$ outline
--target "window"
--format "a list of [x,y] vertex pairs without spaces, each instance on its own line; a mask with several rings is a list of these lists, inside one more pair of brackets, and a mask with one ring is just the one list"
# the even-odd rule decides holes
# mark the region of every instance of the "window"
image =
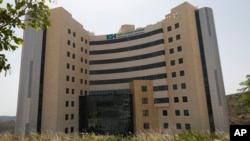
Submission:
[[82,69],[81,67],[80,72],[83,73],[83,68]]
[[147,121],[147,123],[144,123],[143,126],[144,129],[150,129],[150,125]]
[[85,60],[85,64],[88,64],[88,62],[86,58]]
[[179,28],[179,23],[176,23],[175,25],[175,29]]
[[83,95],[83,90],[80,90],[80,95]]
[[74,89],[71,89],[71,94],[74,94]]
[[181,124],[180,123],[176,123],[176,129],[181,129]]
[[76,35],[75,31],[74,33],[73,31],[73,37],[77,36]]
[[72,65],[72,70],[75,70],[75,65]]
[[171,60],[170,62],[171,66],[175,65],[175,60]]
[[172,78],[175,78],[176,76],[176,72],[172,72]]
[[88,50],[86,48],[85,50],[85,54],[88,54]]
[[83,79],[80,79],[80,84],[83,84]]
[[71,41],[70,43],[70,40],[67,40],[67,44],[70,45]]
[[81,47],[81,52],[83,52],[83,47]]
[[69,133],[68,132],[68,128],[65,128],[65,134]]
[[142,104],[148,104],[148,98],[142,98]]
[[65,120],[68,120],[68,114],[65,115]]
[[74,127],[71,127],[71,133],[75,132],[74,131]]
[[72,54],[72,58],[75,59],[75,54]]
[[88,83],[88,81],[86,79],[85,82],[86,86]]
[[172,27],[170,26],[168,26],[167,29],[168,32],[172,30]]
[[166,98],[155,98],[154,101],[155,104],[165,103],[169,103],[169,98],[168,97]]
[[66,94],[69,94],[69,88],[66,88]]
[[174,49],[172,47],[170,50],[169,48],[169,53],[172,54],[174,53]]
[[69,81],[70,78],[67,74],[66,79],[66,81]]
[[75,77],[72,77],[72,82],[75,82]]
[[177,49],[178,52],[182,51],[182,46],[178,46]]
[[75,43],[73,43],[73,48],[75,48]]
[[168,115],[168,111],[167,110],[163,110],[162,112],[163,116],[167,116]]
[[179,103],[179,98],[178,97],[174,97],[174,103]]
[[70,52],[68,50],[67,55],[67,57],[70,57]]
[[82,43],[84,39],[82,36],[81,39]]
[[66,101],[65,103],[65,107],[68,107],[69,105],[69,101]]
[[143,114],[144,118],[145,116],[149,116],[149,111],[147,110],[143,110]]
[[183,96],[182,98],[183,102],[188,102],[188,100],[187,96]]
[[74,107],[74,101],[71,101],[71,107]]
[[85,40],[85,44],[88,44],[88,42],[89,41]]
[[181,83],[181,89],[186,89],[186,83]]
[[167,123],[163,123],[164,129],[168,129],[169,128],[169,124]]
[[147,86],[141,86],[141,91],[143,92],[147,92]]
[[68,63],[67,62],[66,68],[69,69],[70,68],[70,64]]
[[177,84],[173,84],[173,90],[177,90],[178,88]]
[[181,70],[180,72],[180,76],[184,76],[185,75],[184,70]]
[[185,125],[185,129],[188,130],[192,129],[191,128],[190,124],[186,123]]
[[169,37],[168,40],[169,43],[173,42],[173,38],[171,37]]
[[179,64],[183,64],[183,58],[179,58],[178,60]]
[[74,118],[74,114],[71,114],[71,120],[75,119]]
[[176,35],[176,40],[180,40],[181,38],[180,34]]
[[88,72],[86,68],[85,70],[85,74],[88,74]]
[[175,110],[175,114],[176,116],[180,116],[180,110]]
[[87,95],[87,91],[85,91],[85,97]]
[[184,110],[184,116],[189,116],[189,110]]
[[68,34],[71,34],[71,29],[68,29]]
[[81,62],[83,62],[83,57],[81,57]]

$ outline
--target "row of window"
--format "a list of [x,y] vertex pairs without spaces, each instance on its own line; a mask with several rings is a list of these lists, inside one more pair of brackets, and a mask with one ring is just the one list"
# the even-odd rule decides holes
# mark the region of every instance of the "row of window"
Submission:
[[[66,81],[70,81],[70,76],[67,75],[66,77]],[[75,77],[71,77],[71,82],[75,82]],[[87,85],[88,83],[88,81],[86,80],[84,80],[84,84]],[[83,79],[80,79],[80,84],[83,84]]]
[[[154,103],[157,104],[169,103],[169,98],[167,97],[163,98],[154,98]],[[142,104],[148,104],[148,98],[142,98]],[[188,102],[188,100],[187,96],[183,96],[182,98],[182,102]],[[174,97],[174,103],[179,103],[179,97]]]
[[[65,101],[65,107],[70,107],[70,101]],[[71,107],[74,107],[74,101],[71,101]]]
[[[184,59],[183,58],[179,58],[178,60],[178,64],[183,64],[184,63]],[[170,63],[171,67],[172,66],[176,65],[176,60],[171,60]]]
[[[73,60],[74,58],[75,60],[76,56],[73,52],[72,55],[68,50],[67,53],[67,57],[71,57],[71,55]],[[85,64],[88,64],[88,60],[86,58],[85,60]],[[83,56],[82,58],[81,56],[80,61],[83,62],[84,58],[83,60]],[[67,67],[68,69],[68,66]]]
[[130,51],[141,49],[142,49],[154,46],[161,44],[164,44],[164,40],[163,39],[159,39],[161,40],[158,40],[142,44],[136,45],[125,47],[112,49],[104,50],[100,50],[90,51],[90,55],[106,54],[115,53]]
[[[144,117],[150,116],[149,115],[149,110],[143,110],[142,112],[144,113],[142,113]],[[183,110],[183,115],[185,116],[189,116],[189,110]],[[181,113],[180,110],[175,110],[175,114],[176,116],[180,116]],[[168,116],[168,111],[167,110],[163,110],[163,116]]]
[[[181,88],[182,89],[186,89],[186,83],[182,83],[180,84]],[[178,85],[177,84],[173,84],[173,90],[178,90]]]
[[110,59],[102,60],[104,59],[100,60],[92,60],[91,59],[90,64],[102,64],[117,63],[131,61],[139,60],[143,59],[152,58],[158,56],[165,55],[165,51],[163,50],[158,51],[154,52],[141,55],[132,56],[128,57],[120,58]]
[[[182,98],[182,102],[188,102],[188,100],[187,96],[183,96]],[[174,97],[174,103],[179,103],[179,97]]]
[[[189,116],[189,110],[183,110],[183,115],[185,116]],[[163,110],[162,113],[163,116],[168,116],[168,111],[167,110]],[[180,110],[175,110],[175,114],[176,116],[180,116]]]
[[[179,25],[181,24],[177,23],[175,24],[174,25],[175,29],[177,29],[181,26]],[[168,26],[167,29],[168,32],[172,31],[172,26]]]
[[[175,52],[174,48],[170,48],[169,50],[169,54],[173,54]],[[182,50],[182,46],[178,46],[177,48],[177,52],[181,52]]]
[[[66,94],[71,94],[69,93],[74,94],[75,94],[75,89],[71,89],[71,90],[70,92],[70,88],[66,88]],[[84,95],[82,94],[87,95],[87,91],[82,92],[84,91],[82,90],[80,90],[80,95]]]
[[[185,123],[184,125],[186,130],[190,130],[191,128],[191,127],[189,123]],[[163,123],[163,128],[165,129],[169,129],[169,124],[167,123]],[[182,127],[181,123],[176,123],[176,129],[182,129]]]
[[[65,135],[66,134],[70,133],[68,132],[73,133],[74,131],[74,127],[69,127],[71,128],[65,128],[64,131]],[[69,130],[70,130],[70,131],[69,132]]]
[[[143,128],[146,129],[150,129],[150,123],[149,122],[145,122],[144,124],[143,122]],[[190,130],[191,129],[191,125],[189,123],[185,123],[184,125],[186,130]],[[169,124],[167,123],[163,123],[163,128],[165,129],[169,129]],[[181,123],[176,123],[176,129],[182,129],[182,127]]]
[[[71,120],[69,119],[74,120],[74,114],[68,115],[70,114],[65,114],[65,120]],[[70,116],[70,117],[69,118],[69,116]]]
[[[66,65],[66,69],[72,69],[73,71],[77,69],[76,68],[75,65],[70,65],[68,62]],[[85,71],[82,67],[80,70],[81,73],[85,72],[85,74],[88,74],[88,70],[86,68]]]
[[150,80],[163,79],[167,77],[166,73],[162,73],[162,74],[151,75],[145,76],[136,77],[128,78],[117,79],[101,80],[93,80],[88,83],[91,85],[96,85],[111,84],[126,83],[132,82],[134,80]]
[[[182,71],[179,71],[179,76],[181,77],[185,75],[185,74],[184,70],[180,70]],[[177,76],[177,72],[172,72],[171,74],[172,78],[178,77]]]
[[96,74],[94,75],[99,74],[110,74],[119,73],[128,72],[137,71],[150,69],[163,67],[166,66],[165,60],[164,62],[160,62],[151,64],[144,65],[131,67],[119,68],[114,69],[110,69],[94,70],[90,70],[90,75],[93,74],[91,75]]
[[[177,34],[175,38],[176,40],[180,40],[181,39],[181,35],[179,34]],[[169,43],[172,43],[174,39],[173,37],[169,37],[168,40]]]
[[[130,94],[130,89],[120,89],[116,90],[106,90],[94,91],[90,91],[89,94],[92,95],[99,95],[114,94]],[[153,91],[164,91],[168,90],[168,85],[161,85],[159,86],[155,86],[153,87]]]

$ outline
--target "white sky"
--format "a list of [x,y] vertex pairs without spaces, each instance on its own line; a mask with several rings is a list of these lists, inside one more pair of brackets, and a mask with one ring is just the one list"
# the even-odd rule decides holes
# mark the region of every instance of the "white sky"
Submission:
[[[206,7],[210,7],[213,9],[215,21],[218,42],[225,86],[226,94],[236,93],[238,88],[240,88],[239,83],[245,80],[245,76],[250,73],[250,34],[250,0],[186,0],[191,4],[199,8]],[[52,8],[61,6],[71,13],[76,20],[83,25],[86,30],[94,32],[97,35],[101,34],[116,33],[122,24],[135,24],[136,27],[144,27],[149,24],[154,24],[157,22],[162,20],[166,14],[170,13],[171,8],[173,8],[184,2],[184,0],[56,0],[57,2],[53,4],[50,4]],[[21,56],[21,47],[17,51],[8,53],[7,56],[12,66],[11,74],[8,74],[5,78],[4,73],[0,73],[0,115],[16,115],[16,110],[19,80],[19,76]],[[22,37],[22,31],[15,32]],[[6,1],[14,1],[12,0],[3,0]]]

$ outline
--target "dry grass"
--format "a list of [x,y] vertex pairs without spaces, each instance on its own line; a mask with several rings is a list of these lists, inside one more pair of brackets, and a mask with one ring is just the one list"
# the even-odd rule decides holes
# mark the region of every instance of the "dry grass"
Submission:
[[28,137],[19,137],[15,135],[8,133],[0,134],[0,141],[229,141],[228,135],[226,135],[223,133],[215,133],[217,134],[212,133],[195,131],[190,131],[192,132],[189,132],[178,134],[171,135],[155,133],[145,134],[139,134],[141,135],[127,137],[119,136],[106,135],[106,136],[101,135],[87,134],[83,134],[82,137],[81,137],[77,135],[67,135],[58,133],[56,134],[48,134],[44,135],[34,134]]

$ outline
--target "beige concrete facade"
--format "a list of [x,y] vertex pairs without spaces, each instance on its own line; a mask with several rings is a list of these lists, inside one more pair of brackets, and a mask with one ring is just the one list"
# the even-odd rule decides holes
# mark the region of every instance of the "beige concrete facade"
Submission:
[[43,98],[42,124],[41,128],[42,132],[52,131],[61,132],[65,132],[69,133],[74,132],[78,132],[78,106],[78,97],[85,94],[88,89],[88,75],[87,73],[89,68],[88,61],[88,52],[89,48],[88,44],[89,38],[89,33],[83,29],[83,28],[77,21],[73,20],[70,14],[62,8],[54,9],[53,10],[50,17],[51,22],[53,28],[47,29],[46,44],[44,81]]
[[[52,132],[77,133],[79,125],[79,96],[84,95],[115,93],[125,93],[133,95],[133,109],[134,133],[147,132],[174,133],[189,130],[221,130],[228,131],[227,105],[224,101],[223,95],[225,95],[222,77],[221,70],[216,70],[216,76],[220,78],[215,81],[222,87],[216,87],[212,81],[208,83],[206,80],[214,79],[212,72],[206,71],[214,67],[206,65],[205,60],[215,56],[203,56],[211,49],[200,39],[206,40],[206,36],[200,33],[206,33],[199,28],[207,28],[202,21],[202,14],[197,14],[198,9],[190,4],[185,2],[171,10],[161,22],[141,28],[137,28],[133,25],[123,25],[118,33],[103,35],[95,35],[84,29],[82,25],[73,19],[71,14],[62,8],[53,9],[50,18],[52,26],[46,30],[46,35],[44,59],[44,69],[41,111],[41,133]],[[30,121],[19,122],[19,125],[27,123]],[[215,57],[219,59],[218,51]],[[216,64],[218,69],[221,64]],[[219,48],[215,44],[213,48]],[[146,91],[142,90],[146,87]]]
[[135,134],[155,132],[158,132],[159,130],[159,124],[158,120],[159,120],[157,112],[157,110],[154,105],[154,99],[153,90],[153,86],[152,81],[148,80],[136,80],[132,82],[131,82],[130,86],[133,99],[133,112],[134,126],[134,130]]

